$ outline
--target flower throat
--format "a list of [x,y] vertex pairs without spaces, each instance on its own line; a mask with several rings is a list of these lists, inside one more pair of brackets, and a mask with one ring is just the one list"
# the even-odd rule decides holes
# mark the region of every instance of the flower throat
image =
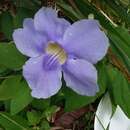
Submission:
[[56,43],[49,43],[46,49],[46,53],[52,55],[52,60],[56,60],[57,59],[61,65],[65,63],[67,59],[67,55],[63,48],[58,44]]

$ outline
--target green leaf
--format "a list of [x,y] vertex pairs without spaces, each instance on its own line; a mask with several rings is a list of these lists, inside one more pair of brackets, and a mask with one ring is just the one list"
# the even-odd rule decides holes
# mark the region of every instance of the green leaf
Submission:
[[44,120],[43,120],[41,124],[40,130],[51,130],[51,128],[48,121]]
[[6,38],[10,39],[11,40],[12,39],[13,25],[13,19],[10,13],[9,12],[5,12],[1,14],[0,17],[0,21],[1,31],[5,34]]
[[[84,18],[88,18],[89,13],[90,14],[94,14],[96,20],[97,19],[98,19],[102,25],[106,28],[110,28],[111,26],[111,24],[110,24],[108,19],[103,15],[101,14],[103,13],[99,12],[100,11],[96,9],[95,6],[94,6],[87,1],[85,0],[76,0],[71,3],[74,3],[73,6],[68,4],[64,4],[66,3],[62,0],[59,1],[61,2],[57,1],[58,2],[58,6],[63,9],[67,17],[68,17],[74,21],[76,20],[80,20],[82,14],[82,18],[84,15]],[[72,8],[73,12],[69,9],[70,8]],[[78,12],[76,11],[77,9],[78,7]]]
[[33,110],[34,111],[28,111],[27,113],[27,117],[30,125],[37,125],[40,121],[41,117],[41,113]]
[[9,100],[5,100],[4,103],[5,112],[6,110],[7,112],[10,111],[10,102],[11,104],[10,100],[9,98]]
[[97,94],[98,97],[104,93],[106,91],[107,87],[107,75],[106,66],[107,62],[105,58],[104,60],[103,60],[99,62],[98,63],[96,66],[98,74],[98,82],[99,88],[100,88],[98,93]]
[[19,91],[17,91],[16,95],[11,101],[11,108],[10,106],[11,115],[15,115],[16,114],[26,107],[33,99],[30,94],[30,90],[26,82],[24,81],[23,81],[19,83],[19,89],[20,87]]
[[[111,0],[105,0],[105,4],[106,4],[120,17],[120,19],[123,19],[121,20],[130,25],[130,14],[128,12],[129,9],[127,8],[124,7],[126,6],[122,6],[124,5],[120,3],[122,2],[117,2],[114,0],[109,1]],[[123,1],[124,1],[125,0],[123,0]]]
[[64,9],[64,11],[66,15],[66,16],[70,17],[70,19],[74,21],[79,19],[82,18],[81,13],[80,15],[77,11],[76,13],[76,10],[75,10],[70,6],[67,5],[65,1],[59,0],[61,1],[57,1],[58,6],[63,9]]
[[17,12],[16,15],[13,20],[14,24],[14,28],[17,28],[22,27],[24,19],[27,18],[29,18],[33,16],[34,12],[34,11],[29,9],[20,7],[21,8],[17,8]]
[[41,117],[44,118],[45,118],[50,121],[52,117],[52,114],[53,116],[55,112],[56,113],[59,109],[57,106],[53,105],[49,107],[43,112],[43,113]]
[[[32,1],[28,0],[30,1],[26,0],[11,0],[17,5],[15,6],[20,8],[21,7],[34,10],[37,8],[39,8],[40,4],[41,6],[41,1],[37,0],[30,0]],[[43,0],[43,2],[44,2],[44,1]]]
[[18,75],[16,76],[11,76],[7,79],[4,80],[0,86],[0,100],[7,100],[12,98],[15,97],[16,94],[19,89],[20,89],[19,86],[21,78],[22,77]]
[[120,0],[123,4],[128,6],[130,2],[129,0]]
[[125,66],[128,70],[130,73],[130,35],[126,29],[121,27],[118,27],[114,28],[108,31],[108,37],[109,35],[112,50],[117,57],[123,62]]
[[33,108],[34,108],[38,110],[42,110],[42,111],[49,107],[50,105],[50,99],[34,99],[31,104]]
[[7,68],[6,67],[0,64],[0,76],[2,72],[3,74],[5,70],[6,72]]
[[18,51],[13,43],[7,43],[3,44],[5,43],[2,44],[1,42],[0,47],[0,64],[3,65],[8,68],[13,69],[20,69],[25,62],[26,61],[26,57],[25,57]]
[[108,70],[109,84],[109,91],[113,100],[115,104],[116,105],[120,105],[120,106],[127,115],[129,118],[130,116],[130,100],[129,102],[130,96],[130,83],[127,81],[122,73],[116,69],[111,67],[108,67],[107,70]]
[[77,109],[86,105],[93,102],[94,101],[96,97],[92,97],[84,96],[79,95],[72,90],[66,87],[66,89],[64,86],[64,90],[63,90],[66,101],[65,107],[65,111],[73,111],[71,110]]
[[30,130],[27,125],[27,121],[24,119],[18,116],[11,116],[7,113],[2,113],[1,111],[0,116],[0,123],[5,129],[6,130]]

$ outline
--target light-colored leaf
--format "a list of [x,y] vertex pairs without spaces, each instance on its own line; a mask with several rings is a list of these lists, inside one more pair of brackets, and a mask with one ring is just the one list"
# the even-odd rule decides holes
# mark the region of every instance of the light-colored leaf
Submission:
[[112,105],[108,92],[102,99],[99,104],[96,112],[95,121],[94,126],[94,130],[106,130],[107,126],[108,127],[112,114]]
[[128,118],[119,106],[117,106],[116,110],[112,118],[110,123],[109,130],[130,130],[130,119],[128,119]]

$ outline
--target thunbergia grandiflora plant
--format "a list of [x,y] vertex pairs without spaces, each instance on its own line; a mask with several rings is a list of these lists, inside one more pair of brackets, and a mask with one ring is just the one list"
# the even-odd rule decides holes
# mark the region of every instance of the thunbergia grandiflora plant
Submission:
[[94,65],[104,57],[107,51],[109,45],[108,43],[108,39],[103,31],[101,31],[99,22],[96,20],[90,20],[86,19],[80,20],[76,22],[71,25],[68,21],[63,18],[58,18],[56,11],[51,8],[42,7],[35,15],[34,19],[26,18],[23,23],[23,28],[17,29],[13,32],[13,38],[17,48],[21,53],[29,57],[29,59],[23,67],[23,75],[30,87],[32,91],[32,96],[38,98],[47,98],[57,93],[61,87],[62,83],[61,79],[62,77],[62,73],[68,87],[69,87],[79,94],[83,95],[92,96],[96,94],[99,90],[97,82],[97,71]]

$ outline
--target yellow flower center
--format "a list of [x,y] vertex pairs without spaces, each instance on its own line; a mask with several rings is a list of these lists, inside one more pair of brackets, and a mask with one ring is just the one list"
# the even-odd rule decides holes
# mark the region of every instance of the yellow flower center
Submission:
[[58,44],[56,43],[49,43],[46,49],[46,53],[50,54],[56,58],[57,58],[60,64],[64,64],[67,59],[67,55],[63,48]]

